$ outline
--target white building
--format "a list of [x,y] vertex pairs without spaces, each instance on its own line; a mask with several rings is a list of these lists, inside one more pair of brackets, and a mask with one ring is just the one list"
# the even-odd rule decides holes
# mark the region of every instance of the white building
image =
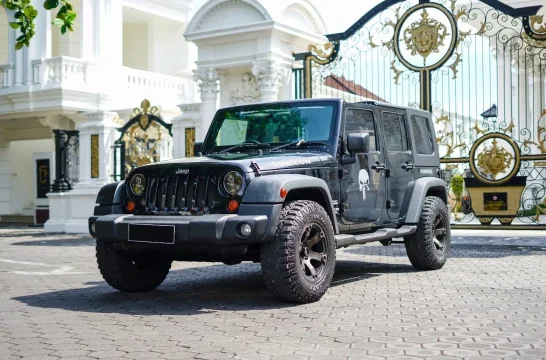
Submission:
[[[245,102],[291,98],[293,86],[291,80],[294,53],[307,51],[309,43],[325,43],[326,24],[309,0],[210,0],[191,17],[193,0],[71,0],[78,15],[75,31],[64,35],[51,25],[51,14],[42,9],[43,0],[33,0],[34,6],[40,10],[36,23],[36,35],[29,47],[18,51],[14,49],[17,32],[7,25],[13,15],[0,8],[0,216],[10,219],[9,215],[38,217],[37,222],[46,218],[45,230],[53,232],[87,232],[87,219],[92,213],[97,193],[101,186],[114,180],[114,142],[121,135],[118,130],[145,98],[159,110],[163,120],[172,127],[171,151],[164,151],[162,158],[186,156],[186,137],[190,142],[202,140],[216,109],[220,106]],[[79,131],[79,155],[73,158],[78,164],[67,177],[77,180],[70,191],[52,193],[46,190],[55,177],[55,145],[53,135],[55,129]]]
[[[36,35],[29,48],[15,51],[16,32],[7,25],[13,15],[0,8],[0,218],[16,219],[22,216],[31,217],[39,224],[46,220],[45,230],[49,232],[87,232],[87,219],[92,213],[97,193],[101,186],[114,180],[120,160],[114,146],[121,135],[120,128],[139,112],[133,112],[146,98],[154,109],[143,103],[151,116],[158,113],[173,132],[162,139],[161,159],[186,156],[191,151],[193,142],[202,140],[218,107],[235,104],[294,98],[294,54],[309,51],[309,45],[327,43],[325,22],[311,0],[208,0],[197,10],[192,0],[71,0],[78,15],[75,31],[64,35],[51,25],[51,14],[42,9],[43,0],[31,0],[40,11],[36,23]],[[72,180],[70,191],[50,192],[49,188],[59,167],[55,154],[54,130],[77,130],[79,135],[79,147],[72,149],[75,155],[65,177]],[[347,92],[344,77],[332,77],[325,83],[338,95],[361,99],[381,99],[380,95],[353,83]],[[339,17],[349,11],[329,2],[330,13],[323,13],[339,30]],[[504,0],[508,4],[518,7],[536,5],[540,0]],[[351,13],[346,28],[362,14]]]

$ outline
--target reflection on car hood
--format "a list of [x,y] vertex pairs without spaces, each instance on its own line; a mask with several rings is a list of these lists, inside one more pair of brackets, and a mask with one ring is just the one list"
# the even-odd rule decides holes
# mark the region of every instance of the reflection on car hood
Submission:
[[141,168],[161,168],[164,166],[185,166],[190,167],[213,166],[217,165],[222,166],[230,165],[239,167],[246,172],[250,172],[254,171],[251,166],[252,162],[256,163],[261,171],[276,170],[290,168],[301,168],[321,166],[334,160],[329,153],[292,152],[282,152],[280,153],[265,153],[261,155],[254,153],[222,154],[208,155],[201,157],[192,157],[175,159],[154,164],[145,165]]

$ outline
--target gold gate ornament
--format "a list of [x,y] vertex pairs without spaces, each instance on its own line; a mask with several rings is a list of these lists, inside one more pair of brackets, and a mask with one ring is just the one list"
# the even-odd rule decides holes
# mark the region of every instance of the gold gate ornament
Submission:
[[444,45],[444,41],[448,34],[448,30],[446,26],[436,20],[429,17],[429,14],[425,7],[421,15],[421,20],[412,24],[404,32],[404,40],[408,50],[410,50],[412,55],[416,55],[418,53],[426,60],[433,52],[438,53],[440,47]]
[[489,174],[493,177],[493,180],[496,180],[497,176],[501,173],[505,172],[511,165],[515,157],[503,148],[498,146],[497,138],[495,138],[492,143],[492,145],[483,152],[478,155],[478,166],[484,169],[484,173]]

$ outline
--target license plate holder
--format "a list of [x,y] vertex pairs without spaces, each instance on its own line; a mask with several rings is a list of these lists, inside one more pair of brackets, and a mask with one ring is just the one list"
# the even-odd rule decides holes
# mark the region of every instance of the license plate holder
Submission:
[[175,225],[140,224],[128,224],[128,241],[131,242],[147,243],[160,244],[167,244],[171,245],[175,243]]

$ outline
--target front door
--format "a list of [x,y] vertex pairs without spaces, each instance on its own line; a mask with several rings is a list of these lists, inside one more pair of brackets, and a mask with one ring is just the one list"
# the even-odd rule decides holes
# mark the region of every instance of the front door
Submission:
[[387,185],[387,193],[386,206],[388,210],[389,219],[394,221],[400,218],[401,208],[408,185],[415,179],[414,170],[413,158],[408,135],[407,118],[404,110],[386,109],[382,109],[381,114],[381,124],[384,135],[385,143],[385,152],[387,159],[386,167]]
[[345,166],[343,180],[341,184],[341,191],[345,196],[345,207],[342,218],[344,223],[350,226],[350,230],[357,231],[361,228],[366,228],[380,219],[384,208],[386,183],[384,173],[371,170],[375,163],[384,163],[384,154],[380,151],[378,138],[376,130],[377,125],[376,116],[373,110],[351,104],[346,111],[346,115],[344,138],[346,139],[349,133],[368,133],[370,137],[370,149],[369,153],[356,154],[356,163]]

